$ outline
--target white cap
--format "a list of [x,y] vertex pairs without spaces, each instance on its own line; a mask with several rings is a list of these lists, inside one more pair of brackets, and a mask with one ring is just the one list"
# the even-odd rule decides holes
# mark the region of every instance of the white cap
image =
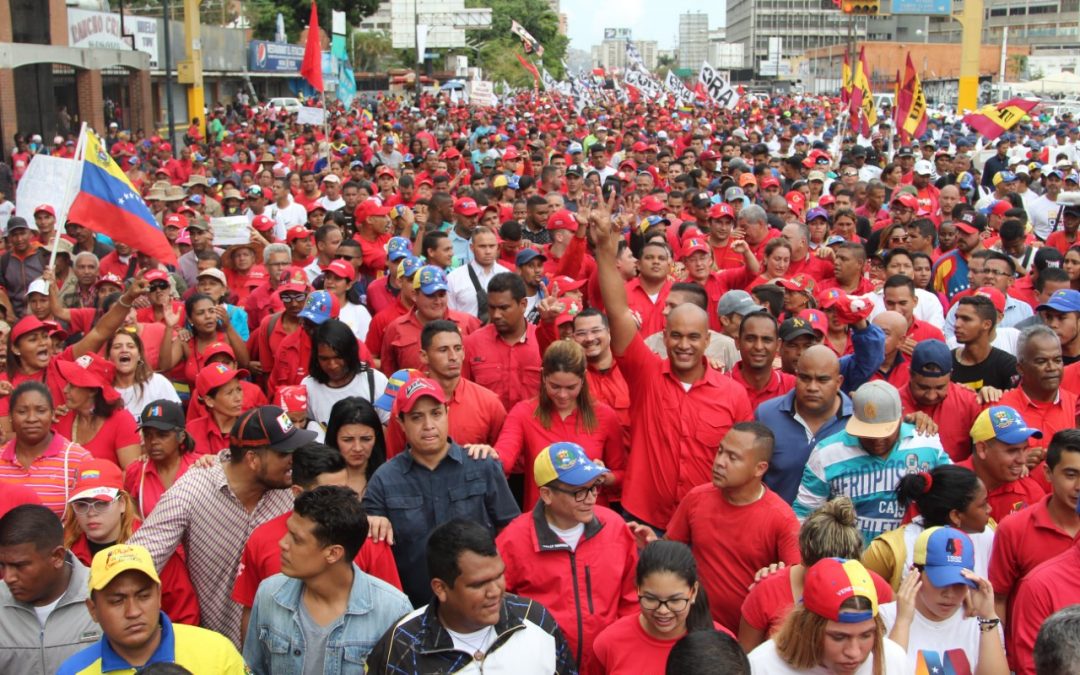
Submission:
[[929,176],[933,174],[934,168],[932,163],[928,160],[923,159],[915,162],[913,169],[914,174]]
[[26,293],[27,296],[36,293],[47,296],[49,296],[48,282],[39,278],[31,282],[28,287]]

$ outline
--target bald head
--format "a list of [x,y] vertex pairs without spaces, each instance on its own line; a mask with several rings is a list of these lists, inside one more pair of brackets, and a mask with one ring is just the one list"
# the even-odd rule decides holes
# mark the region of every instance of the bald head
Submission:
[[674,324],[677,323],[686,328],[697,328],[706,332],[708,331],[708,315],[705,310],[694,304],[687,303],[683,303],[671,309],[668,315],[668,319],[667,323],[669,328]]
[[903,341],[906,335],[908,328],[908,323],[906,318],[898,312],[894,311],[884,311],[873,319],[872,323],[880,328],[885,335],[885,351],[886,355],[894,353]]
[[832,370],[838,375],[840,366],[838,357],[832,349],[822,344],[818,344],[809,347],[803,352],[798,361],[796,368],[798,373],[804,370],[811,370],[820,372]]
[[840,404],[839,391],[844,378],[840,375],[839,359],[832,349],[824,345],[819,344],[808,347],[800,356],[796,365],[795,401],[797,410],[801,415],[818,418],[835,413]]

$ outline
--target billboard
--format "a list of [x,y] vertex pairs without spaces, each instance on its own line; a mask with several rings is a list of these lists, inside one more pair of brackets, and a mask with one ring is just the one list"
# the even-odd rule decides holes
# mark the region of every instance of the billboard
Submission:
[[122,29],[120,15],[74,8],[68,8],[68,46],[76,48],[129,50],[133,48],[149,55],[151,68],[158,68],[158,51],[157,20],[153,18],[125,15]]
[[272,42],[260,40],[253,40],[249,45],[249,70],[253,72],[292,73],[299,73],[304,54],[304,47],[300,45]]
[[632,31],[628,28],[604,28],[604,40],[632,40]]
[[891,14],[914,15],[946,16],[950,16],[952,12],[952,0],[891,0],[889,5]]

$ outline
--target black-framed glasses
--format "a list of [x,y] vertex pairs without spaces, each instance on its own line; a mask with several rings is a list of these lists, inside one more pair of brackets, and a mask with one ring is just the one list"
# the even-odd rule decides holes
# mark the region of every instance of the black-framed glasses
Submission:
[[169,282],[159,281],[151,283],[149,287],[150,291],[161,291],[169,289]]
[[582,503],[585,502],[589,495],[599,495],[602,489],[602,484],[598,482],[589,486],[571,490],[558,487],[552,485],[546,486],[551,490],[565,494],[572,495],[576,502]]
[[337,254],[334,259],[337,260],[354,261],[358,256],[349,255],[345,254]]
[[282,293],[280,296],[282,301],[285,303],[297,303],[304,302],[306,298],[306,295],[302,293]]
[[662,606],[666,606],[669,611],[677,614],[686,610],[690,603],[690,599],[686,597],[675,597],[664,600],[651,596],[639,594],[638,597],[639,603],[642,608],[649,611],[654,611],[658,609]]
[[106,512],[113,504],[115,500],[102,501],[97,499],[90,501],[76,501],[71,503],[72,510],[77,514],[81,515],[85,515],[89,512],[96,514],[101,514]]

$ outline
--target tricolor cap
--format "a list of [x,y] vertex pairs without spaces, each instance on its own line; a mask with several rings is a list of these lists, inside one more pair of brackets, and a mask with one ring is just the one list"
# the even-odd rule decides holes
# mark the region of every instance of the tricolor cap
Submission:
[[412,243],[405,237],[397,236],[392,238],[388,241],[386,249],[388,260],[392,262],[406,258],[412,255]]
[[853,412],[846,425],[846,432],[854,437],[878,439],[888,437],[896,431],[900,424],[903,414],[899,392],[895,387],[887,382],[878,380],[865,383],[858,388],[852,396]]
[[707,254],[711,254],[711,250],[704,239],[693,237],[689,237],[683,241],[681,255],[681,259],[685,260],[695,253],[699,252],[703,252]]
[[424,258],[411,255],[403,259],[397,270],[396,278],[411,278],[420,269],[424,266]]
[[183,408],[180,403],[165,399],[160,399],[151,402],[142,410],[139,422],[141,428],[147,427],[163,431],[172,431],[185,428],[185,417]]
[[91,459],[80,464],[76,471],[75,481],[67,500],[68,504],[75,501],[91,499],[101,501],[111,501],[115,499],[123,488],[124,476],[120,468],[112,461],[100,459]]
[[977,584],[963,575],[962,570],[973,571],[974,565],[974,546],[968,535],[960,530],[946,526],[935,526],[926,529],[919,534],[915,542],[912,563],[917,566],[922,566],[924,575],[933,586],[940,588],[960,584],[975,588]]
[[824,336],[828,326],[828,319],[824,312],[818,309],[810,308],[801,311],[796,317],[800,319],[811,326],[816,332]]
[[418,272],[413,282],[413,288],[428,296],[432,295],[438,292],[448,290],[448,284],[445,272],[439,267],[432,265],[424,265]]
[[1000,171],[995,174],[992,180],[993,185],[997,186],[1002,183],[1017,182],[1017,176],[1013,173],[1009,171]]
[[[878,601],[876,589],[872,577],[859,560],[847,560],[839,558],[824,558],[807,569],[805,573],[802,602],[805,609],[820,617],[842,623],[858,623],[872,619],[878,615]],[[850,599],[860,597],[869,600],[871,608],[865,611],[843,610],[843,604]]]
[[336,318],[341,310],[336,297],[323,289],[309,294],[306,300],[304,308],[298,313],[298,317],[307,319],[316,324],[320,325],[332,318]]
[[383,393],[377,398],[373,404],[376,408],[387,411],[391,411],[393,407],[394,401],[401,387],[408,382],[417,377],[423,377],[423,373],[416,369],[401,369],[393,373],[389,376],[387,384]]
[[1043,438],[1043,432],[1038,429],[1029,426],[1020,414],[1014,409],[1008,406],[999,405],[990,407],[979,413],[971,427],[970,435],[973,442],[982,442],[995,439],[1010,445],[1023,443],[1032,437],[1039,439]]
[[544,486],[556,480],[571,486],[581,486],[589,484],[604,474],[609,473],[608,469],[598,465],[591,460],[580,445],[570,442],[556,442],[543,449],[536,457],[533,468],[535,482],[539,486]]
[[107,587],[116,577],[125,572],[136,571],[144,574],[157,584],[161,583],[151,555],[147,549],[135,544],[116,544],[100,551],[93,557],[89,574],[89,591],[100,591]]
[[403,414],[411,412],[420,398],[431,397],[441,404],[446,404],[446,398],[442,387],[432,380],[424,377],[418,377],[410,380],[399,389],[396,398],[398,412]]

